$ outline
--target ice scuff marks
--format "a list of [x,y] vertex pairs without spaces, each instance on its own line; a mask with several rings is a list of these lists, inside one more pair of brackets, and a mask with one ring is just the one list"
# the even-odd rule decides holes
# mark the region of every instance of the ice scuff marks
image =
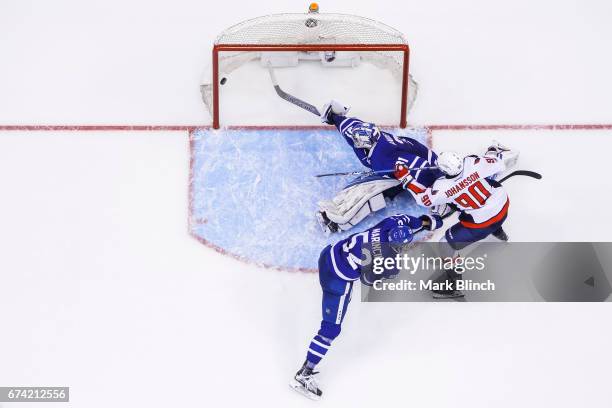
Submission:
[[[325,246],[350,234],[324,236],[314,217],[318,201],[331,198],[352,180],[345,177],[314,178],[314,174],[358,170],[365,170],[341,136],[333,129],[278,129],[270,130],[243,129],[227,130],[216,130],[203,129],[192,132],[192,163],[190,228],[192,233],[202,241],[236,257],[259,264],[284,269],[316,269],[319,253]],[[354,232],[370,227],[386,216],[398,213],[420,214],[424,213],[407,194],[402,194],[391,201],[387,200],[387,208],[363,222]],[[424,142],[429,139],[425,129],[392,129],[395,134],[409,136]]]

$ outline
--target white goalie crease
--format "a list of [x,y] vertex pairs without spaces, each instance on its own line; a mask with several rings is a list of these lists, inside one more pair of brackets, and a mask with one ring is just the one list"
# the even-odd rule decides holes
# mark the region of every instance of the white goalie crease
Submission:
[[339,193],[330,201],[322,201],[318,203],[320,211],[324,212],[331,222],[336,223],[341,230],[345,231],[350,229],[359,223],[370,214],[386,207],[386,203],[382,192],[399,185],[399,181],[395,179],[383,179],[366,182],[349,187],[343,190]]

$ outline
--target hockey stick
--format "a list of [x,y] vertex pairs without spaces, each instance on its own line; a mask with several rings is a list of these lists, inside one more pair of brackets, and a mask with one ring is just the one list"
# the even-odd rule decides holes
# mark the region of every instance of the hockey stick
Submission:
[[502,183],[508,179],[515,176],[525,176],[540,180],[542,177],[542,175],[536,172],[527,170],[516,170],[509,174],[504,177],[497,182]]
[[318,109],[313,105],[283,91],[279,86],[273,70],[270,66],[268,66],[269,74],[275,90],[279,97],[315,115],[320,116]]
[[[317,178],[333,176],[367,176],[377,174],[393,173],[396,170],[380,170],[378,171],[362,171],[342,172],[330,173],[315,175]],[[536,179],[540,179],[542,178],[541,174],[533,171],[523,170],[518,170],[509,174],[500,180],[498,181],[501,183],[506,180],[512,177],[517,176],[527,176]],[[440,168],[436,166],[430,166],[432,167],[412,168],[408,169],[409,171],[428,170],[432,170]]]
[[320,174],[314,176],[317,178],[335,176],[367,176],[375,174],[391,173],[395,170],[380,170],[378,171],[360,171],[342,172],[332,173]]
[[[330,173],[315,175],[317,178],[333,176],[345,176],[349,175],[366,176],[366,177],[371,175],[378,174],[393,173],[396,169],[392,169],[388,170],[368,171],[339,172],[335,173]],[[413,168],[409,168],[408,171],[432,170],[439,168],[436,166],[429,167],[423,167],[419,168],[417,167]]]

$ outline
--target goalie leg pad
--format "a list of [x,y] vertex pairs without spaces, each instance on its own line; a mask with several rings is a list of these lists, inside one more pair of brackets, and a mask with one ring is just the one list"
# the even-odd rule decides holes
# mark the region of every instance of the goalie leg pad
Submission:
[[338,225],[339,229],[345,231],[350,229],[364,219],[370,214],[386,207],[386,203],[384,197],[383,192],[398,185],[400,181],[393,179],[379,179],[381,180],[370,181],[351,186],[343,190],[332,200],[319,203],[320,210],[324,211],[329,220]]
[[386,203],[382,193],[374,196],[364,203],[362,207],[352,216],[348,222],[340,224],[338,224],[339,229],[343,231],[347,231],[362,221],[370,214],[380,210],[386,207]]

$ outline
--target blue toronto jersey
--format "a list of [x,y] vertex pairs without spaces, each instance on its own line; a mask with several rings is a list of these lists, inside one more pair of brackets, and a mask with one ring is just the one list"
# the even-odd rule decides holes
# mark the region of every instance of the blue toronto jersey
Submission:
[[361,271],[362,257],[363,256],[362,249],[366,246],[371,250],[374,257],[387,257],[395,255],[390,248],[389,241],[389,231],[398,226],[408,226],[414,231],[418,230],[422,225],[422,219],[405,215],[397,215],[386,218],[373,227],[360,233],[356,233],[332,245],[330,253],[330,262],[334,272],[340,279],[347,281],[351,281],[359,279]]
[[[351,118],[334,114],[333,119],[336,127],[351,147],[362,164],[375,171],[395,169],[396,163],[401,163],[410,168],[416,168],[434,166],[438,157],[435,152],[415,139],[407,137],[397,137],[389,133],[381,131],[381,135],[371,149],[356,148],[351,136],[354,130],[366,124],[371,125],[356,118]],[[444,176],[442,172],[437,170],[431,170],[417,171],[413,173],[414,179],[424,187],[431,187],[436,179]]]

